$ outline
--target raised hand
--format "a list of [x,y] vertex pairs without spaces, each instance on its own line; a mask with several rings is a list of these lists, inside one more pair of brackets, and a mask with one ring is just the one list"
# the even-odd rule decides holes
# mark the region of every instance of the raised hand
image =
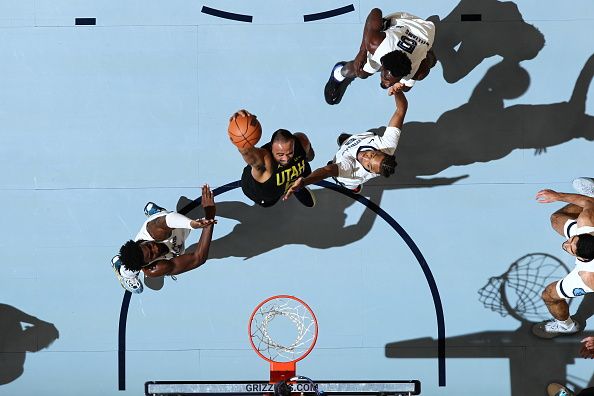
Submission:
[[543,189],[536,194],[536,198],[537,202],[542,203],[549,203],[558,201],[560,197],[560,194],[553,190],[547,189]]
[[303,177],[299,177],[299,178],[295,180],[295,181],[287,191],[283,197],[282,198],[283,201],[285,201],[295,192],[304,187]]
[[594,358],[594,337],[587,337],[582,340],[581,341],[582,345],[580,351],[580,355],[585,358]]
[[401,92],[405,86],[405,84],[398,82],[388,88],[387,92],[389,96],[391,96]]
[[204,210],[206,220],[211,220],[215,218],[216,214],[216,207],[211,189],[206,183],[202,188],[202,195],[201,204]]
[[240,109],[242,110],[239,110],[232,115],[229,120],[230,122],[238,116],[245,117],[252,115],[251,113],[244,109]]

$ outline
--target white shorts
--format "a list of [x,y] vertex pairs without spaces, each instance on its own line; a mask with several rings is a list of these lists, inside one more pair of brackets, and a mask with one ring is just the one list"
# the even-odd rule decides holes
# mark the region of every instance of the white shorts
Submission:
[[584,283],[579,274],[581,272],[594,272],[593,264],[589,262],[587,263],[582,263],[576,264],[576,266],[569,274],[559,281],[557,282],[556,287],[557,294],[562,298],[566,298],[567,299],[582,296],[588,293],[593,293],[594,291]]
[[564,229],[563,227],[565,237],[568,239],[575,235],[576,235],[577,225],[577,220],[575,219],[570,219],[565,222],[564,227]]

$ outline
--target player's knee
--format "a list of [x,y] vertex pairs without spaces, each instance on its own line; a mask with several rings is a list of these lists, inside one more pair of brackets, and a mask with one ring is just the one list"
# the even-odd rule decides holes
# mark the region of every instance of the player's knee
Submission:
[[557,296],[556,286],[557,282],[552,282],[554,283],[549,284],[543,291],[541,295],[542,298],[545,303],[553,303],[558,301],[562,299]]
[[559,221],[559,215],[556,211],[555,213],[551,214],[550,218],[550,222],[552,227],[555,228],[556,225]]

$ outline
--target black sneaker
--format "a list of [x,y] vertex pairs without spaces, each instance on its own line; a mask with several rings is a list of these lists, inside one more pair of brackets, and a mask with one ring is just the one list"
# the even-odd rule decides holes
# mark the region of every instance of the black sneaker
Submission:
[[342,146],[342,145],[346,140],[352,136],[352,134],[351,134],[342,133],[338,136],[337,141],[338,146]]
[[332,105],[340,103],[341,100],[348,86],[355,78],[347,77],[341,82],[340,82],[334,78],[334,71],[338,66],[343,66],[348,62],[340,61],[332,68],[331,75],[328,81],[325,86],[324,93],[325,99],[328,104]]
[[299,190],[295,192],[294,191],[294,195],[300,203],[309,208],[314,207],[316,202],[314,194],[306,187],[304,187]]

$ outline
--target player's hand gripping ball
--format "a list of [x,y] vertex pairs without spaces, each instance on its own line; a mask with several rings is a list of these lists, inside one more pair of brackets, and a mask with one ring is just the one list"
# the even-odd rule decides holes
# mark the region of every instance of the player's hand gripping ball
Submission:
[[233,144],[240,149],[249,148],[253,147],[260,140],[262,132],[261,126],[255,115],[253,115],[243,110],[236,113],[230,120],[228,128],[228,136]]

